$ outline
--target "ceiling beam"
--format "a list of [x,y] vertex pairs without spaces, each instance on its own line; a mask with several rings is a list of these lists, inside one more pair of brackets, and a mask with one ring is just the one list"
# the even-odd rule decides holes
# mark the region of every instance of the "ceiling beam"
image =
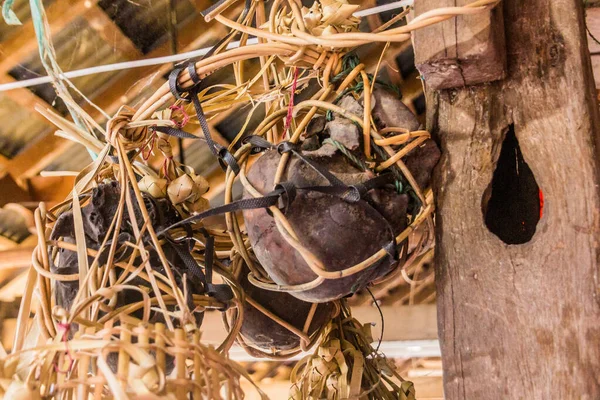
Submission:
[[[384,330],[383,341],[388,350],[410,356],[417,356],[421,353],[425,356],[434,356],[439,355],[439,345],[437,341],[437,307],[433,304],[406,306],[385,306],[381,307],[386,325]],[[205,313],[205,318],[203,324],[203,339],[208,343],[217,343],[225,337],[226,332],[221,321],[221,313],[210,311]],[[373,338],[377,341],[380,336],[380,316],[376,307],[366,306],[352,307],[352,315],[363,324],[373,323]],[[231,356],[240,360],[245,357],[242,348],[233,349]]]
[[[151,85],[157,85],[164,82],[163,76],[173,67],[169,64],[165,65],[137,68],[125,72],[108,87],[93,98],[97,106],[104,110],[110,115],[114,114],[121,105],[130,103],[144,89]],[[49,130],[46,134],[10,161],[6,167],[14,178],[21,181],[37,174],[63,153],[73,148],[74,143],[54,136],[54,130]],[[178,36],[178,40],[182,47],[183,52],[199,48],[217,40],[225,33],[225,28],[214,24],[208,25],[200,15],[196,15],[186,24],[191,28],[182,30]],[[167,42],[145,56],[149,58],[164,56],[171,54],[170,45]],[[92,117],[102,120],[100,114],[91,107],[87,106],[83,108],[92,113]],[[99,18],[96,11],[92,11]],[[147,78],[140,79],[140,75]]]
[[20,268],[28,267],[31,263],[32,254],[34,247],[23,247],[20,246],[13,248],[0,252],[0,270]]
[[[37,49],[37,44],[33,22],[30,20],[20,26],[15,28],[13,34],[6,40],[1,43],[0,48],[0,75],[3,75],[23,60],[22,59]],[[98,0],[89,0],[85,1],[73,0],[56,0],[46,8],[46,14],[49,22],[51,35],[60,32],[67,25],[88,10],[88,8],[96,4]]]
[[110,45],[129,60],[135,60],[143,57],[141,50],[137,48],[133,42],[117,25],[106,13],[102,8],[97,5],[94,5],[87,10],[83,15],[92,29],[94,29],[105,42]]
[[[49,125],[47,120],[45,120],[34,108],[39,105],[45,107],[43,108],[52,107],[45,101],[30,90],[26,88],[19,88],[3,92],[2,95],[9,98],[21,107],[31,112],[33,117]],[[5,74],[6,75],[0,75],[0,84],[11,83],[16,82],[16,79],[9,75]]]
[[[433,377],[421,377],[405,378],[411,381],[414,385],[418,400],[443,400],[443,384],[441,375]],[[266,394],[271,399],[289,399],[290,383],[286,380],[265,379],[257,384]],[[260,396],[249,382],[242,380],[242,386],[246,400],[261,400]]]

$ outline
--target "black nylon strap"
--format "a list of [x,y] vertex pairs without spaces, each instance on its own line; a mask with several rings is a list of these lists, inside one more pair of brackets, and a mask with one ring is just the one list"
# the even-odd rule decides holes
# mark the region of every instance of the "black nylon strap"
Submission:
[[194,279],[199,280],[206,286],[206,277],[202,270],[198,265],[189,251],[186,245],[179,245],[171,242],[172,247],[176,250],[176,252],[179,257],[183,262],[186,267],[187,272],[189,273],[190,277]]
[[[178,82],[179,75],[186,67],[179,67],[174,69],[169,76],[169,87],[173,95],[178,99],[186,101],[192,101],[200,125],[205,139],[210,150],[219,160],[221,167],[225,172],[229,166],[235,175],[239,174],[240,168],[234,156],[223,146],[215,142],[210,131],[208,123],[198,96],[199,88],[201,81],[195,70],[194,66],[191,62],[188,66],[189,73],[194,83],[192,87],[185,89],[179,87]],[[198,139],[198,137],[181,130],[176,129],[169,127],[156,127],[155,129],[161,132],[169,134],[177,137]],[[192,99],[182,97],[187,93]]]
[[179,86],[178,81],[179,75],[185,68],[185,66],[180,66],[173,69],[169,74],[168,82],[170,91],[175,98],[178,100],[190,101],[182,97],[182,95],[190,92],[196,88],[183,89]]
[[251,135],[242,139],[243,144],[252,144],[252,154],[256,154],[268,149],[272,149],[276,147],[270,142],[260,136],[255,135]]
[[263,197],[238,200],[228,204],[213,208],[178,222],[158,233],[158,236],[164,235],[169,230],[183,226],[192,222],[198,221],[212,216],[219,215],[236,211],[253,209],[266,208],[277,204],[281,195],[285,191],[282,189],[277,189]]
[[261,137],[254,135],[244,138],[243,143],[248,143],[253,146],[252,151],[255,153],[260,152],[261,149],[267,150],[268,149],[276,149],[281,154],[291,152],[325,179],[333,186],[341,186],[345,187],[346,185],[333,174],[314,161],[302,155],[299,150],[299,145],[288,141],[281,142],[275,146]]
[[[366,193],[373,189],[392,182],[394,178],[389,174],[384,174],[357,185],[349,186],[345,184],[329,171],[314,161],[302,155],[298,150],[298,146],[290,142],[281,142],[276,147],[261,137],[251,136],[245,139],[245,143],[249,143],[254,146],[253,150],[260,148],[269,149],[276,148],[280,154],[288,152],[291,152],[308,165],[331,184],[331,186],[317,186],[313,187],[297,188],[299,190],[303,190],[316,191],[337,196],[350,203],[356,203],[362,200]],[[392,227],[385,217],[367,202],[364,203],[371,208],[385,221],[386,227],[392,239],[383,247],[387,254],[396,261],[398,257],[394,232]]]
[[[202,81],[195,68],[195,63],[197,59],[203,59],[212,56],[218,48],[228,41],[233,39],[240,33],[236,30],[232,30],[214,46],[202,57],[188,60],[184,63],[174,68],[169,75],[169,88],[174,97],[179,100],[190,101],[190,99],[182,97],[187,93],[194,104],[195,110],[205,138],[211,152],[219,159],[219,164],[225,172],[229,166],[234,174],[238,175],[240,171],[240,167],[235,158],[227,149],[214,141],[210,132],[209,127],[200,102],[198,98]],[[185,89],[180,87],[178,83],[178,79],[181,72],[187,68],[193,84],[191,87]],[[238,20],[245,19],[251,7],[253,0],[246,0],[243,10]],[[221,0],[200,14],[204,15],[211,12],[222,4],[225,0]],[[172,136],[184,137],[182,132],[169,131],[168,134],[177,133]]]
[[211,296],[220,301],[226,303],[230,301],[234,296],[232,289],[227,284],[213,284],[212,281],[214,262],[214,247],[215,240],[213,236],[209,234],[206,230],[202,229],[202,232],[206,239],[205,248],[205,265],[206,279],[207,293]]
[[153,126],[149,128],[153,131],[164,133],[176,137],[186,139],[204,139],[194,135],[190,133],[177,128],[166,126]]
[[[194,63],[191,62],[187,64],[187,66],[188,72],[192,81],[195,85],[200,85],[201,81],[201,79],[197,73]],[[211,54],[211,50],[213,53],[217,47],[212,47],[206,55]]]
[[212,277],[214,254],[214,238],[207,233],[204,235],[207,239],[205,249],[205,274],[201,269],[185,244],[181,246],[170,241],[172,246],[186,267],[186,270],[192,279],[200,281],[204,287],[208,295],[227,305],[230,300],[234,297],[233,292],[229,286],[225,284],[220,284],[216,285],[212,283]]

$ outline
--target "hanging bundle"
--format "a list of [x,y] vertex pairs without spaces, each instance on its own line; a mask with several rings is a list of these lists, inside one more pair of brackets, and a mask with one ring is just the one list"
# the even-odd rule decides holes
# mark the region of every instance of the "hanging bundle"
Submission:
[[[222,355],[231,347],[240,328],[236,326],[217,349],[200,344],[202,316],[207,309],[224,310],[241,305],[242,292],[228,274],[214,263],[215,254],[231,247],[230,241],[215,243],[212,230],[187,227],[184,237],[164,235],[159,239],[156,233],[182,220],[188,209],[177,206],[186,201],[178,202],[167,195],[151,196],[152,190],[140,191],[140,182],[147,182],[153,177],[144,166],[130,161],[130,157],[140,154],[150,137],[137,141],[122,137],[132,131],[121,129],[106,136],[111,140],[99,153],[95,161],[78,176],[71,197],[48,211],[43,204],[34,212],[39,243],[35,250],[20,315],[14,352],[0,360],[2,377],[20,377],[5,388],[6,393],[36,397],[84,398],[92,394],[99,398],[111,394],[120,396],[173,393],[179,396],[194,392],[197,397],[219,398],[223,390],[235,398],[243,398],[239,380],[248,375]],[[188,167],[184,176],[190,176],[194,185],[202,186],[204,182]],[[223,272],[227,285],[213,283],[213,270]],[[28,321],[34,292],[38,299],[33,324]],[[52,118],[67,129],[69,123],[53,113]],[[75,136],[79,133],[73,129],[70,134]]]
[[[323,105],[329,109],[344,111],[327,121],[325,115],[315,116],[308,122],[303,141],[296,145],[269,150],[252,165],[247,177],[253,191],[265,193],[277,183],[286,189],[288,197],[294,190],[294,199],[288,199],[279,221],[285,219],[298,237],[289,239],[289,231],[278,229],[278,221],[264,209],[244,210],[246,225],[254,252],[269,276],[279,285],[287,287],[291,294],[305,301],[320,302],[335,300],[363,288],[373,281],[386,275],[406,258],[406,241],[396,242],[396,237],[407,229],[409,200],[408,189],[415,191],[411,185],[398,192],[394,182],[402,182],[402,175],[389,172],[381,167],[389,158],[375,156],[369,160],[365,155],[365,146],[361,142],[365,129],[348,118],[373,120],[377,129],[404,129],[408,132],[415,132],[419,126],[417,119],[398,99],[381,88],[375,88],[369,101],[371,109],[365,112],[364,107],[349,93],[335,104]],[[441,155],[436,145],[425,135],[416,133],[413,138],[399,139],[391,134],[389,138],[403,145],[396,150],[404,153],[407,173],[418,186],[416,190],[429,185],[431,172]],[[383,248],[386,255],[369,262],[369,258]],[[384,154],[375,141],[372,145]],[[248,189],[245,197],[253,197]],[[292,155],[286,163],[285,154]]]
[[396,373],[393,364],[371,346],[372,340],[370,325],[361,325],[351,314],[347,306],[342,302],[340,315],[328,324],[318,346],[313,354],[307,356],[297,363],[291,375],[292,386],[290,392],[290,400],[313,400],[326,399],[331,400],[354,399],[385,400],[415,400],[415,391],[412,383],[404,380]]

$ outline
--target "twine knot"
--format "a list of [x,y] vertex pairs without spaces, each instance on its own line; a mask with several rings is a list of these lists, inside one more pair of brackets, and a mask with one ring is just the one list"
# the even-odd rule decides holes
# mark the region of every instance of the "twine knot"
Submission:
[[124,105],[117,112],[107,123],[107,127],[105,137],[107,142],[116,148],[118,145],[117,140],[120,140],[124,146],[126,151],[136,149],[144,146],[149,138],[150,132],[147,126],[129,127],[135,112],[134,108]]

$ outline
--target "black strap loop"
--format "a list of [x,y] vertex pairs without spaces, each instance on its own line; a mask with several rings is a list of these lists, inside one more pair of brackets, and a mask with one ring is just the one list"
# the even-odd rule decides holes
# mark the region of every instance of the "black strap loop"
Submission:
[[186,94],[193,94],[196,89],[196,85],[186,89],[180,87],[178,81],[180,73],[186,68],[184,64],[183,66],[179,66],[175,68],[170,72],[168,80],[169,84],[169,88],[173,96],[178,100],[189,102],[191,100],[188,98],[184,98],[183,95]]
[[[201,83],[201,79],[197,73],[195,66],[195,63],[192,62],[188,62],[187,66],[188,72],[192,81],[197,88],[200,83]],[[215,47],[214,47],[210,49],[214,52]]]
[[281,196],[280,196],[283,200],[284,204],[283,205],[283,211],[284,215],[288,211],[291,205],[296,198],[297,190],[296,186],[291,182],[284,182],[279,184],[275,186],[275,191],[281,191]]
[[284,141],[277,144],[276,148],[279,154],[289,153],[290,152],[297,153],[299,146],[296,144],[288,141]]
[[227,284],[212,284],[213,278],[212,279],[214,263],[214,247],[215,240],[213,236],[208,233],[205,229],[200,230],[206,239],[205,248],[205,264],[206,282],[207,294],[221,302],[228,304],[229,302],[234,296],[232,289]]
[[225,172],[229,166],[231,168],[233,173],[237,176],[240,171],[240,167],[234,155],[228,151],[228,149],[222,146],[218,145],[218,154],[217,152],[219,163]]
[[177,244],[167,235],[168,240],[185,266],[187,272],[192,280],[200,281],[204,287],[206,294],[214,298],[225,305],[220,311],[225,311],[229,306],[229,301],[234,297],[232,289],[227,284],[212,284],[212,276],[214,261],[214,238],[204,230],[202,230],[206,239],[205,250],[205,272],[203,272],[185,244],[183,245]]
[[[172,93],[175,98],[193,103],[197,117],[207,144],[213,155],[219,159],[219,164],[225,172],[229,166],[236,176],[240,173],[240,168],[235,157],[226,148],[215,142],[212,137],[208,123],[198,96],[199,87],[202,82],[196,71],[193,63],[188,63],[187,69],[194,84],[190,88],[184,89],[179,86],[178,81],[179,74],[187,67],[182,66],[176,68],[169,74],[169,87]],[[198,139],[198,137],[182,130],[170,127],[155,127],[154,130],[168,134],[175,137],[191,139]],[[188,94],[190,98],[184,98],[183,94]]]

